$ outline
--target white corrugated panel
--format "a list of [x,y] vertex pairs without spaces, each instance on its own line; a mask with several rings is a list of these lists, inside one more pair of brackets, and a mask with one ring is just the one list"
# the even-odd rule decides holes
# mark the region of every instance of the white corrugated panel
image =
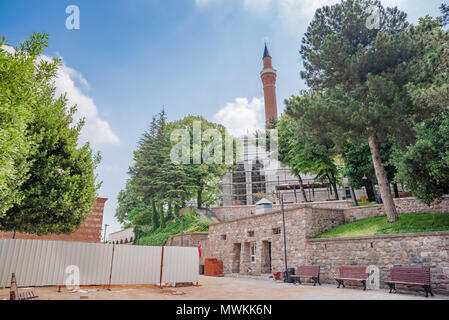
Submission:
[[5,287],[10,285],[11,274],[15,272],[17,280],[18,286],[44,286],[65,285],[65,280],[68,275],[66,272],[67,267],[73,265],[79,268],[81,285],[96,285],[107,284],[109,280],[110,267],[112,255],[112,245],[83,243],[31,240],[18,240],[6,239],[0,241],[0,287]]
[[112,273],[112,284],[158,284],[160,281],[161,255],[162,247],[131,246],[121,245],[115,245]]
[[164,247],[164,257],[163,270],[162,283],[171,284],[193,282],[193,283],[198,282],[199,274],[199,253],[198,248],[190,247]]
[[[80,274],[80,285],[133,284],[159,284],[161,267],[162,247],[156,247],[98,244],[87,243],[5,239],[0,241],[0,287],[9,287],[12,273],[16,274],[17,282],[20,287],[27,286],[52,286],[65,285],[67,267],[72,266],[78,266]],[[197,248],[164,247],[163,276],[162,282],[170,284],[185,282],[198,282],[199,253]],[[111,262],[112,264],[112,277],[111,274]]]

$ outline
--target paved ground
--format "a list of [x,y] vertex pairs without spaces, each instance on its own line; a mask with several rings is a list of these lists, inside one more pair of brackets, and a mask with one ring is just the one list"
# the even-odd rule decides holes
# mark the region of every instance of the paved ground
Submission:
[[[413,295],[400,293],[396,294],[389,294],[388,290],[370,291],[363,292],[359,289],[338,289],[332,285],[325,285],[314,287],[310,284],[299,286],[266,280],[262,280],[227,278],[220,278],[200,277],[199,286],[161,289],[149,286],[133,287],[116,287],[109,291],[102,288],[92,288],[86,289],[81,292],[69,292],[64,288],[61,293],[57,293],[57,288],[33,288],[34,292],[39,296],[39,300],[78,300],[82,299],[97,300],[222,300],[338,300],[425,300],[424,295]],[[9,289],[0,289],[0,300],[9,299]],[[445,299],[449,300],[448,296],[437,295],[427,300]]]

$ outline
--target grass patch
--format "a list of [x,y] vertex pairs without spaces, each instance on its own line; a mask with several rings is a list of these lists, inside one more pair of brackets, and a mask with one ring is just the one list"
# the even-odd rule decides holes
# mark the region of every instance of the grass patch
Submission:
[[388,223],[387,217],[379,217],[366,219],[353,222],[339,226],[319,235],[312,237],[313,238],[331,238],[367,236],[390,234],[413,233],[424,232],[449,231],[449,214],[443,213],[409,213],[407,214],[400,214],[398,221],[392,224]]
[[[148,246],[164,246],[167,240],[171,236],[178,235],[181,233],[180,220],[178,219],[174,222],[170,220],[166,222],[165,226],[161,227],[157,229],[142,233],[137,241],[135,241],[135,245]],[[209,225],[214,222],[210,219],[198,216],[195,212],[189,211],[183,218],[183,233],[207,233],[209,229]]]
[[374,202],[359,202],[359,204],[358,202],[359,206],[364,206],[375,205],[378,203]]

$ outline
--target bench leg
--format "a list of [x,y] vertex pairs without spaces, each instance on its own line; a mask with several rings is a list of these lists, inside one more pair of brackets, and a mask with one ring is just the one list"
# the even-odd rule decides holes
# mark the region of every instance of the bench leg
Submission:
[[344,288],[346,288],[343,280],[337,280],[338,284],[338,287],[336,288],[340,288],[341,284]]
[[429,291],[432,297],[433,296],[435,295],[432,293],[431,287],[430,285],[426,285],[424,286],[425,294],[426,294],[425,297],[427,298],[429,295]]
[[362,290],[366,291],[367,289],[366,285],[366,281],[364,279],[362,282],[364,286],[364,289]]
[[317,286],[315,285],[319,282],[318,278],[314,277],[312,279],[314,282],[314,286]]
[[391,294],[393,290],[396,292],[395,284],[388,284],[390,288],[390,292],[389,293]]

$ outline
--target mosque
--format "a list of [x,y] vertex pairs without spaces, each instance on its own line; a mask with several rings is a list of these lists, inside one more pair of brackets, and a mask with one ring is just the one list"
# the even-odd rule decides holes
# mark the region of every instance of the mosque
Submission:
[[[260,148],[256,137],[246,136],[241,138],[243,146],[243,156],[237,165],[237,169],[226,174],[221,183],[223,206],[253,205],[264,197],[275,203],[279,201],[278,197],[279,191],[283,193],[285,203],[297,203],[336,200],[336,195],[328,181],[316,181],[314,176],[302,174],[298,176],[292,176],[290,169],[271,157],[269,152]],[[278,120],[278,113],[276,93],[277,70],[273,66],[272,58],[265,43],[263,58],[263,68],[260,74],[264,90],[265,112],[266,127],[269,127],[273,119]],[[339,199],[351,199],[351,194],[349,185],[339,188]],[[357,198],[366,196],[366,192],[358,189],[355,193]],[[306,200],[300,190],[300,178],[305,190]]]

